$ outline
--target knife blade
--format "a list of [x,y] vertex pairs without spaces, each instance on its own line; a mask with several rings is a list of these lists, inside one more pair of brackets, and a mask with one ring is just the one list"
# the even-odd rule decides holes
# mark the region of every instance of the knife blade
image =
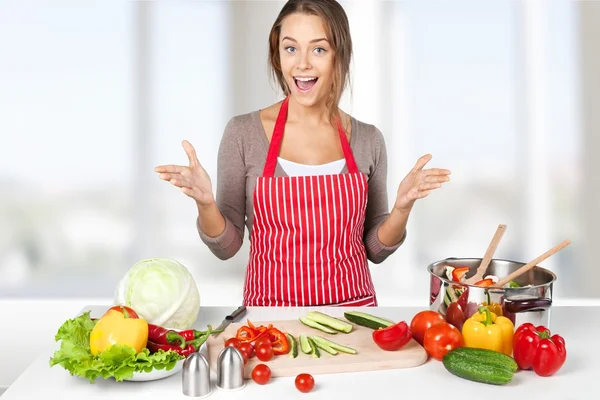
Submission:
[[[246,306],[240,306],[234,311],[229,315],[225,317],[225,318],[222,322],[215,330],[221,331],[226,329],[231,323],[243,317],[246,313]],[[221,332],[218,332],[213,334],[214,337],[218,336]]]

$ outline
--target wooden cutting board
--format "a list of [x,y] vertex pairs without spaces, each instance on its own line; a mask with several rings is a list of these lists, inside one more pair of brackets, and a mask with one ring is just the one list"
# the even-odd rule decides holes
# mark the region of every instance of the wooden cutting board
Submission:
[[[282,331],[287,332],[295,336],[298,341],[299,334],[314,335],[319,335],[346,346],[352,347],[357,350],[357,354],[348,354],[339,352],[334,356],[320,349],[321,358],[315,358],[302,352],[300,348],[297,359],[290,358],[288,354],[275,356],[271,361],[265,363],[270,367],[273,377],[295,376],[300,373],[323,374],[409,368],[419,366],[426,362],[428,357],[425,349],[413,339],[401,349],[396,351],[384,351],[375,344],[372,338],[372,329],[353,324],[354,328],[352,332],[347,334],[341,332],[333,335],[322,332],[304,325],[298,320],[286,320],[284,321],[251,321],[255,326],[271,324]],[[219,353],[224,347],[224,342],[229,338],[235,336],[237,329],[246,323],[232,323],[221,334],[216,337],[211,336],[207,342],[211,370],[216,371],[216,364]],[[255,365],[262,362],[254,357],[245,365],[244,372],[245,378],[251,378],[251,372]]]

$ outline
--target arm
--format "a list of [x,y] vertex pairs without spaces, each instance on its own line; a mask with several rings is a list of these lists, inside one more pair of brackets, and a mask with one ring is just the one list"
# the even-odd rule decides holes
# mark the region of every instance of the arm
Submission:
[[406,226],[408,218],[408,213],[404,214],[393,210],[390,214],[388,207],[387,178],[387,154],[384,139],[381,132],[376,130],[377,145],[375,147],[375,166],[368,183],[368,199],[365,223],[365,231],[364,240],[368,258],[372,262],[378,264],[384,261],[400,247],[406,238]]
[[220,144],[218,157],[216,201],[205,207],[198,205],[198,211],[197,228],[201,239],[219,259],[225,260],[234,256],[242,246],[245,223],[246,181],[246,169],[244,161],[242,136],[243,128],[237,124],[235,118],[227,124]]

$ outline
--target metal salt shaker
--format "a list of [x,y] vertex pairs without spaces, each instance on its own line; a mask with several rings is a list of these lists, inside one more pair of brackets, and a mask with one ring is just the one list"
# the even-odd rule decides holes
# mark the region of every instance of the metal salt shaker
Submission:
[[210,371],[208,362],[205,356],[198,351],[191,354],[185,359],[182,369],[182,388],[183,394],[190,397],[201,398],[207,397],[211,394]]
[[242,355],[239,350],[231,346],[226,347],[219,353],[217,361],[217,387],[226,390],[239,390],[245,387],[244,374],[244,364]]

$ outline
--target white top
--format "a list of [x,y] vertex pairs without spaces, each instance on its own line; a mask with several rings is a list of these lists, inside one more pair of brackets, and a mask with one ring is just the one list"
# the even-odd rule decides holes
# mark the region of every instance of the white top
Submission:
[[297,163],[278,157],[279,164],[288,176],[305,176],[328,175],[341,173],[346,163],[344,158],[325,164],[315,165],[310,165]]
[[[565,336],[567,350],[567,360],[559,372],[551,377],[539,377],[532,371],[518,371],[511,383],[498,387],[470,381],[454,376],[446,370],[441,362],[431,359],[421,366],[403,369],[333,374],[314,374],[315,390],[307,395],[300,392],[294,387],[294,377],[272,378],[268,384],[261,386],[248,379],[242,392],[228,392],[215,387],[216,373],[211,373],[212,393],[207,400],[254,399],[278,399],[319,400],[372,398],[376,396],[383,399],[397,398],[400,392],[404,398],[430,399],[439,397],[423,388],[441,387],[445,393],[460,393],[460,400],[480,399],[491,400],[524,399],[538,396],[547,400],[587,399],[595,397],[589,393],[591,383],[597,380],[599,372],[600,348],[594,345],[596,339],[590,333],[600,328],[600,307],[558,307],[552,306],[551,331]],[[25,370],[0,398],[4,400],[44,399],[59,398],[67,400],[106,399],[181,400],[193,400],[182,394],[182,372],[160,380],[145,382],[120,382],[98,379],[94,385],[83,379],[73,377],[60,366],[49,367],[49,360],[58,345],[57,343],[40,353],[38,358]],[[296,319],[317,308],[289,307],[249,307],[243,321],[272,321]],[[224,317],[232,312],[235,307],[201,307],[195,327],[204,328],[209,324],[216,326]],[[404,320],[409,322],[416,313],[427,308],[423,307],[377,307],[372,309],[375,315],[398,321]],[[72,317],[90,309],[92,317],[99,317],[110,305],[89,305]],[[323,307],[318,310],[333,316],[343,318],[344,307]]]

